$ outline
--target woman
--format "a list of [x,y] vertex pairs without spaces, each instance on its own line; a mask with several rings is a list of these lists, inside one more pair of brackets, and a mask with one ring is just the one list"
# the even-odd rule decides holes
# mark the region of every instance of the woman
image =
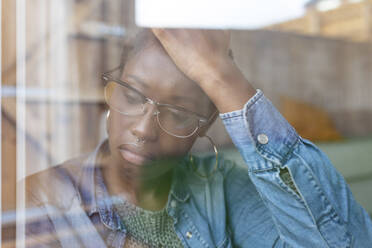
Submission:
[[[143,31],[138,37],[132,50],[117,69],[104,74],[106,100],[110,110],[107,120],[108,140],[99,145],[95,151],[87,157],[72,160],[29,178],[27,182],[29,208],[37,211],[38,218],[30,218],[26,228],[28,245],[51,247],[366,247],[372,243],[372,223],[367,213],[354,199],[342,176],[335,170],[323,153],[308,141],[301,138],[265,97],[262,92],[253,88],[236,66],[229,55],[230,33],[225,31],[152,29]],[[218,114],[246,163],[244,167],[238,166],[216,154],[210,157],[199,158],[186,155],[198,137],[208,137],[204,135]]]

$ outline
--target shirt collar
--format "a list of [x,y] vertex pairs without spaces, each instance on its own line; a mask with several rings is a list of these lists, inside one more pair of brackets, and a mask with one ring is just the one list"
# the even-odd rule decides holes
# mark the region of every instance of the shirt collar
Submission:
[[83,171],[79,186],[82,198],[87,212],[89,216],[98,213],[103,224],[112,230],[117,230],[121,228],[120,222],[117,215],[116,217],[112,208],[112,203],[110,203],[110,200],[100,172],[100,167],[97,163],[97,159],[99,154],[103,149],[107,149],[108,144],[108,140],[104,139],[88,157],[85,161],[83,165]]
[[190,195],[186,181],[187,169],[188,161],[185,156],[185,158],[181,160],[180,164],[174,169],[173,174],[173,178],[171,187],[170,191],[170,195],[171,195],[177,200],[181,202],[183,202],[187,201]]

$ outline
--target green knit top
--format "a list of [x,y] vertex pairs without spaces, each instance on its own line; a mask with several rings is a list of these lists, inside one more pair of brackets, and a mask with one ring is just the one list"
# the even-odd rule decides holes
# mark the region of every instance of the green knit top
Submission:
[[143,209],[122,198],[114,197],[113,204],[115,210],[119,216],[125,227],[127,232],[125,247],[158,248],[162,247],[177,248],[182,248],[183,246],[175,231],[172,217],[169,216],[165,208],[159,211],[151,211]]

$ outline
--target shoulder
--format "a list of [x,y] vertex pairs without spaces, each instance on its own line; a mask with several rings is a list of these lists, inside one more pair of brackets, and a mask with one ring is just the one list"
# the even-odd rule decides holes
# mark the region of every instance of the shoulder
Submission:
[[26,177],[25,181],[26,201],[26,207],[38,206],[48,204],[61,208],[68,208],[69,203],[71,203],[73,198],[80,196],[77,189],[77,185],[83,171],[84,163],[87,159],[89,155],[84,155],[79,157],[71,159],[60,164]]

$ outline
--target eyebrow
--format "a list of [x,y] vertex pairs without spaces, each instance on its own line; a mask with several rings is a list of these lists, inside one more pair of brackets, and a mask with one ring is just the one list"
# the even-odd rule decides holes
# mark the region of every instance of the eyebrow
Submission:
[[191,97],[176,95],[172,95],[171,99],[177,101],[177,100],[181,100],[189,102],[194,104],[195,105],[196,105],[195,100],[196,99],[189,98]]
[[[196,106],[196,104],[195,99],[189,98],[191,97],[177,95],[173,95],[172,94],[171,99],[175,101],[180,100],[180,99],[185,101],[191,103]],[[149,87],[145,82],[138,77],[134,75],[130,74],[126,77],[129,78],[130,78],[134,80],[134,82],[139,84],[145,88],[148,89]],[[185,107],[173,104],[170,105],[173,105],[178,106],[184,108],[186,108]]]
[[149,88],[149,87],[146,83],[136,76],[134,75],[129,75],[126,77],[131,78],[136,82],[134,83],[137,83],[144,87],[145,88]]

